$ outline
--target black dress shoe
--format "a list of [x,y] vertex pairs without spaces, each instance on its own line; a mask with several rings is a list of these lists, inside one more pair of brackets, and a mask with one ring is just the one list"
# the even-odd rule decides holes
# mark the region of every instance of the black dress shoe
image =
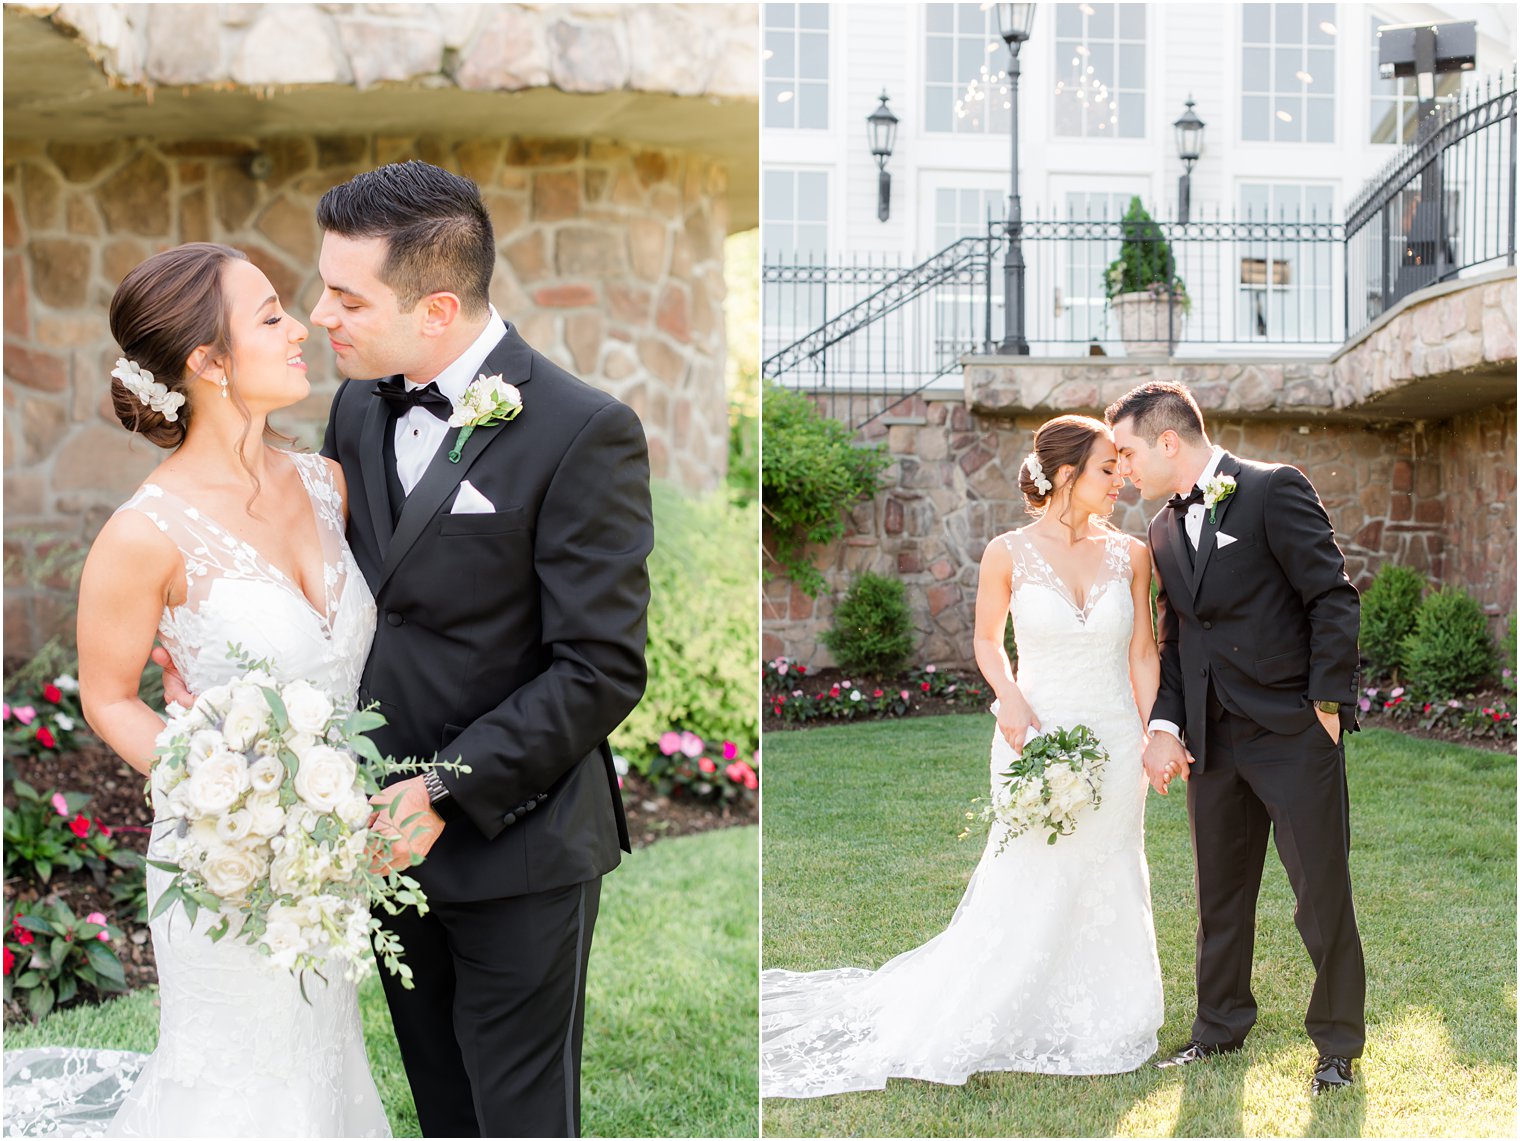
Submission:
[[1317,1061],[1310,1087],[1312,1095],[1317,1096],[1325,1090],[1347,1087],[1353,1084],[1352,1061],[1345,1057],[1333,1055],[1323,1055]]
[[1191,1064],[1214,1055],[1237,1052],[1241,1047],[1204,1043],[1194,1039],[1165,1058],[1154,1064],[1156,1069],[1164,1069]]

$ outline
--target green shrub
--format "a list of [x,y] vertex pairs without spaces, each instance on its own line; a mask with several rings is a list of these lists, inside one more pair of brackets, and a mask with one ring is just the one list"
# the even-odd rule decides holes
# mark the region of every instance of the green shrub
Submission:
[[804,557],[807,545],[828,543],[844,534],[844,510],[860,499],[875,496],[880,472],[892,462],[883,445],[857,446],[849,429],[842,423],[819,414],[810,400],[801,394],[766,383],[762,401],[761,474],[762,504],[772,526],[775,549],[772,553],[789,579],[807,594],[816,598],[826,585],[820,573]]
[[1170,292],[1176,296],[1178,305],[1184,314],[1190,309],[1190,299],[1182,279],[1176,275],[1174,258],[1159,226],[1155,223],[1138,196],[1133,196],[1121,223],[1122,240],[1118,259],[1109,264],[1104,276],[1105,294],[1110,299],[1122,294],[1147,291],[1158,297]]
[[1414,629],[1404,640],[1402,650],[1409,686],[1430,698],[1450,697],[1469,692],[1483,683],[1496,672],[1497,658],[1486,618],[1479,605],[1464,589],[1449,587],[1427,595],[1417,612]]
[[1360,626],[1361,655],[1368,660],[1375,672],[1391,675],[1401,674],[1404,668],[1404,641],[1413,631],[1422,596],[1428,584],[1424,576],[1410,567],[1389,563],[1382,567],[1361,597]]
[[1517,644],[1516,615],[1512,612],[1506,622],[1504,632],[1501,638],[1501,650],[1504,686],[1512,692],[1516,692],[1517,670]]
[[82,984],[100,994],[121,992],[126,989],[124,969],[111,943],[122,939],[122,931],[97,912],[81,920],[54,895],[39,901],[18,906],[7,927],[4,940],[4,1000],[20,1002],[36,1023],[50,1011],[77,998]]
[[745,757],[758,741],[758,696],[754,665],[758,636],[757,509],[735,507],[721,491],[698,500],[658,481],[652,488],[656,539],[649,563],[652,596],[649,610],[648,681],[644,699],[612,737],[612,746],[643,773],[658,754],[657,741],[673,728],[689,731],[708,741],[733,741]]
[[833,628],[822,636],[822,640],[845,672],[884,676],[894,674],[907,659],[913,648],[913,625],[901,580],[866,572],[857,577],[836,610]]

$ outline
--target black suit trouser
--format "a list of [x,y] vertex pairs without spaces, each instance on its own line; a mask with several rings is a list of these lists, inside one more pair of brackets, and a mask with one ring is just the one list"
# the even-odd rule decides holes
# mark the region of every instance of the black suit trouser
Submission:
[[602,881],[598,878],[582,884],[509,898],[457,903],[431,902],[425,917],[408,908],[401,916],[381,916],[406,948],[403,960],[413,968],[415,988],[408,990],[382,967],[381,975],[424,1137],[576,1137],[580,1131],[580,1071],[586,972]]
[[1365,968],[1352,898],[1349,870],[1350,826],[1344,745],[1332,742],[1318,721],[1300,734],[1276,734],[1210,701],[1205,769],[1191,774],[1187,789],[1199,918],[1196,943],[1197,1012],[1192,1037],[1202,1042],[1229,1047],[1241,1045],[1256,1019],[1257,1007],[1250,988],[1257,905],[1268,835],[1272,834],[1296,900],[1294,919],[1316,972],[1304,1027],[1322,1054],[1360,1057],[1364,1043]]

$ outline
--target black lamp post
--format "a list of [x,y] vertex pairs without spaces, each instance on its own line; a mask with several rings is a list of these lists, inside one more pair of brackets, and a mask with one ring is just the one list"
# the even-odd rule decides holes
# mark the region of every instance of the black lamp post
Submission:
[[1189,222],[1190,202],[1190,178],[1193,165],[1201,156],[1205,123],[1194,112],[1194,102],[1190,95],[1185,104],[1185,111],[1174,123],[1178,152],[1185,168],[1179,180],[1178,221],[1184,223]]
[[1005,335],[998,351],[1004,355],[1029,355],[1030,350],[1025,334],[1024,309],[1025,266],[1021,248],[1021,208],[1018,184],[1018,106],[1019,54],[1022,44],[1030,38],[1036,4],[1030,3],[998,3],[996,7],[1000,34],[1011,53],[1008,73],[1010,92],[1011,175],[1008,217],[1008,243],[1004,265],[1005,291]]
[[880,104],[867,119],[870,150],[876,160],[879,170],[878,219],[882,222],[888,221],[890,213],[891,176],[885,169],[893,151],[898,120],[888,107],[888,97],[884,89],[880,99]]

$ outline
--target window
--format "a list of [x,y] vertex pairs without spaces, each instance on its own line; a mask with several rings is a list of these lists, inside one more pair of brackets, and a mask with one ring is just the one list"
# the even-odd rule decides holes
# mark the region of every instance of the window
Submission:
[[[1110,263],[1118,257],[1121,244],[1119,238],[1103,241],[1087,239],[1063,243],[1059,252],[1056,303],[1058,338],[1074,342],[1097,340],[1105,336],[1106,305],[1105,274]],[[1124,216],[1134,195],[1129,192],[1099,191],[1067,191],[1064,200],[1066,217],[1074,222],[1117,220]]]
[[934,250],[942,250],[961,238],[987,235],[989,221],[1002,220],[1006,214],[1006,193],[1000,190],[940,187],[936,190],[935,209]]
[[[1370,21],[1371,120],[1370,141],[1375,144],[1406,144],[1415,141],[1418,124],[1418,100],[1415,77],[1382,79],[1379,75],[1378,25],[1394,22],[1374,16]],[[1435,76],[1437,104],[1450,101],[1462,89],[1460,72],[1448,72]]]
[[763,174],[762,243],[765,258],[769,261],[821,260],[827,248],[827,217],[828,173],[824,171],[804,171],[781,169],[766,169]]
[[1055,131],[1058,136],[1143,138],[1145,133],[1145,7],[1140,4],[1081,4],[1056,4],[1055,21]]
[[1337,32],[1334,4],[1247,4],[1242,7],[1242,139],[1248,141],[1334,143],[1335,48]]
[[1008,134],[1011,98],[1006,71],[1007,49],[996,26],[996,11],[989,5],[932,3],[925,6],[925,130],[932,132]]
[[[1299,242],[1299,230],[1290,226],[1272,231],[1273,237],[1238,242],[1239,334],[1243,340],[1266,339],[1274,341],[1325,340],[1338,324],[1336,292],[1340,282],[1324,242]],[[1248,183],[1241,186],[1241,218],[1248,222],[1327,222],[1333,220],[1333,187],[1316,185]]]
[[764,6],[765,126],[769,128],[794,128],[825,131],[828,127],[829,29],[828,4],[785,4],[771,3]]

